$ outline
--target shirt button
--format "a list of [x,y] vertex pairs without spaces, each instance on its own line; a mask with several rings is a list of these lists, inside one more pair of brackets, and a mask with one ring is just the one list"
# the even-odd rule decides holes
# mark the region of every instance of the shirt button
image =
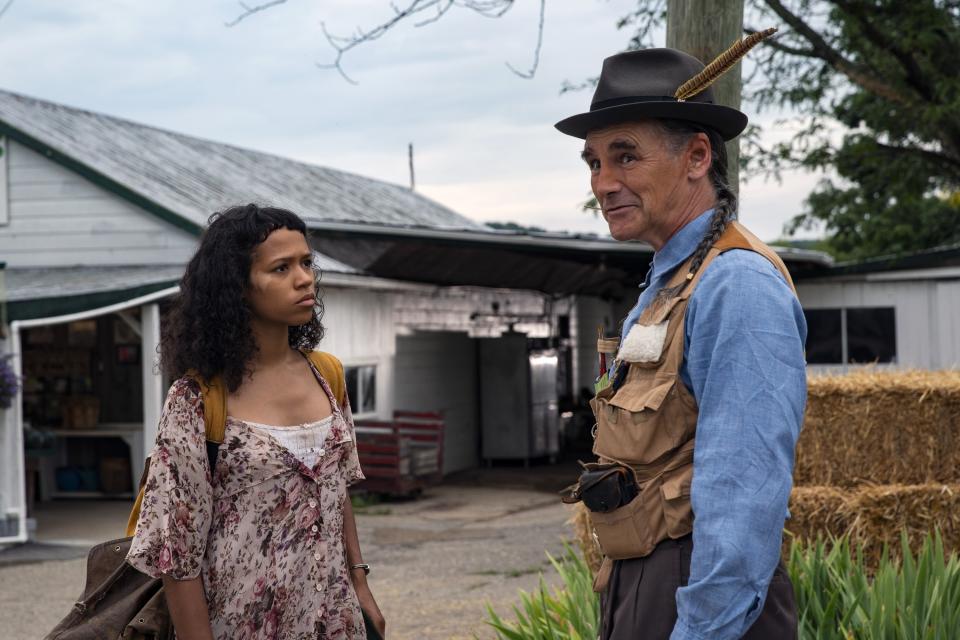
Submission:
[[310,508],[316,508],[317,504],[318,503],[314,500],[310,500],[309,503],[308,502]]
[[317,525],[313,525],[311,528],[311,531],[315,533],[319,530]]
[[319,451],[319,455],[321,455],[321,456],[325,454],[325,450],[321,448]]
[[323,587],[321,584],[317,584],[316,586],[316,590],[319,592],[321,592],[323,591]]
[[314,556],[315,560],[320,561],[322,558],[322,554],[318,552],[314,554]]

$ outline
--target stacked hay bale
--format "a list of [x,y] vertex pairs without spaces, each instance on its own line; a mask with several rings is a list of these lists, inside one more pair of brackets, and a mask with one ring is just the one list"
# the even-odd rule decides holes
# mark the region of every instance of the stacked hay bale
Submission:
[[875,561],[886,544],[895,555],[900,548],[900,532],[905,529],[912,545],[918,545],[928,533],[939,527],[947,550],[960,550],[960,372],[880,372],[869,370],[838,376],[816,376],[809,378],[807,410],[797,452],[795,486],[790,505],[792,517],[785,527],[790,533],[804,539],[846,534],[866,547],[867,559]]
[[[791,518],[786,524],[785,544],[794,536],[808,541],[847,534],[854,542],[864,544],[868,563],[875,564],[885,544],[895,556],[899,552],[901,531],[906,531],[912,546],[917,549],[925,536],[939,527],[947,551],[960,551],[960,371],[932,372],[925,371],[883,372],[864,370],[840,376],[810,376],[808,383],[808,400],[803,429],[798,444],[793,491],[790,502]],[[599,550],[591,535],[586,510],[578,503],[572,519],[576,537],[594,571],[599,564]]]

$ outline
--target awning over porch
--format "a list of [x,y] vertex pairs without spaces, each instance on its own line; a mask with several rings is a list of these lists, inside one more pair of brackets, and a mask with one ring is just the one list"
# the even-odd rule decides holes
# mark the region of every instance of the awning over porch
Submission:
[[[637,242],[619,242],[595,236],[558,233],[531,233],[499,231],[453,230],[336,223],[312,224],[312,244],[317,250],[374,276],[421,283],[533,290],[556,295],[584,294],[602,297],[618,297],[625,291],[633,291],[643,279],[653,255],[652,246]],[[777,251],[795,277],[830,264],[830,258],[824,253],[777,247]]]
[[[0,303],[5,301],[7,306],[6,320],[13,321],[60,316],[84,312],[117,304],[176,286],[183,275],[185,265],[83,266],[44,268],[4,268],[5,292],[0,290]],[[323,272],[357,274],[355,268],[324,255],[314,252],[314,261]]]
[[59,316],[83,312],[116,304],[175,286],[184,272],[182,264],[161,266],[77,267],[57,268],[6,268],[5,273],[7,320],[12,321]]

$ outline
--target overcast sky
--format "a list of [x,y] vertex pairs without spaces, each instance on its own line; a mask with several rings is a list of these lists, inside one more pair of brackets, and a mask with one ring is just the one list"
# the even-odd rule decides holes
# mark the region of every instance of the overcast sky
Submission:
[[[539,2],[522,0],[502,18],[493,21],[464,10],[453,10],[439,22],[419,28],[406,24],[348,53],[343,64],[359,85],[348,84],[334,71],[316,67],[334,57],[319,28],[323,21],[331,32],[344,34],[390,17],[389,0],[291,0],[229,29],[223,25],[241,12],[235,1],[16,0],[0,20],[0,88],[216,140],[408,185],[407,143],[414,143],[417,190],[478,221],[510,221],[554,230],[607,232],[603,221],[579,210],[589,191],[588,172],[578,156],[583,143],[553,130],[554,121],[589,108],[590,92],[558,93],[564,80],[578,81],[598,73],[603,58],[623,48],[629,34],[615,30],[615,22],[636,0],[570,0],[548,2],[541,63],[533,80],[520,79],[506,68],[505,62],[524,70],[533,60]],[[783,223],[802,209],[802,201],[817,182],[814,176],[794,173],[781,184],[754,179],[742,187],[741,220],[767,241],[780,236]]]

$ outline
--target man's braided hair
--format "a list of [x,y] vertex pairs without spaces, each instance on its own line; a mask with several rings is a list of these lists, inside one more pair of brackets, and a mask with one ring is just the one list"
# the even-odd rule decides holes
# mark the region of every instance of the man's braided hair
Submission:
[[728,159],[725,144],[720,134],[711,128],[681,120],[664,119],[652,121],[658,126],[665,137],[668,148],[675,153],[682,151],[691,138],[698,133],[703,133],[708,137],[711,149],[712,160],[709,172],[709,176],[717,197],[715,208],[708,229],[692,255],[692,260],[686,281],[675,287],[662,289],[657,295],[657,301],[661,302],[678,295],[701,267],[709,251],[723,233],[729,223],[737,218],[738,199],[728,183]]

